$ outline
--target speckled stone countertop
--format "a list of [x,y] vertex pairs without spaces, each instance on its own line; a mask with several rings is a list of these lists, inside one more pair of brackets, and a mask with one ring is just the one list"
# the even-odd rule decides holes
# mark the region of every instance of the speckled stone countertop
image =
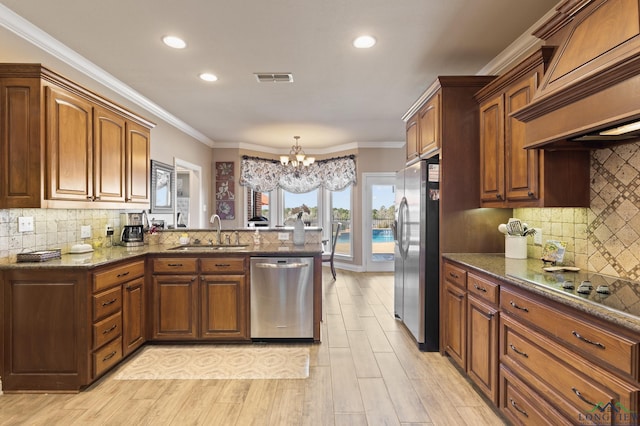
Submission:
[[[640,284],[622,279],[591,273],[587,271],[556,273],[547,272],[542,269],[544,265],[540,259],[513,259],[505,258],[503,254],[490,254],[458,253],[456,254],[443,254],[444,258],[457,262],[467,267],[549,299],[550,299],[633,331],[640,333],[640,299]],[[558,280],[569,280],[579,283],[582,279],[597,280],[605,280],[613,290],[610,295],[602,296],[594,293],[590,296],[577,295],[574,291],[563,290],[558,284]],[[535,283],[530,280],[521,277],[534,277]]]
[[187,250],[172,250],[177,245],[146,245],[138,247],[128,247],[118,246],[96,249],[92,252],[80,254],[62,254],[61,258],[49,260],[44,262],[29,262],[0,264],[0,270],[8,269],[79,268],[91,268],[104,265],[126,259],[133,260],[137,257],[143,257],[149,254],[159,254],[181,256],[191,256],[212,255],[221,256],[235,254],[246,254],[250,256],[313,256],[322,254],[322,243],[297,246],[290,244],[262,244],[258,246],[249,245],[238,248],[233,247],[217,250],[207,246],[197,247],[191,247]]

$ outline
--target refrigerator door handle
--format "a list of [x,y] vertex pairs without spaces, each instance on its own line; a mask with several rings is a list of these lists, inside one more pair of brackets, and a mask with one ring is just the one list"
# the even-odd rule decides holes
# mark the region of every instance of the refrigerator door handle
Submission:
[[407,199],[403,197],[400,204],[399,209],[398,233],[398,237],[399,251],[403,259],[406,259],[408,251],[408,244],[409,240],[406,235],[407,231],[407,220],[408,208]]

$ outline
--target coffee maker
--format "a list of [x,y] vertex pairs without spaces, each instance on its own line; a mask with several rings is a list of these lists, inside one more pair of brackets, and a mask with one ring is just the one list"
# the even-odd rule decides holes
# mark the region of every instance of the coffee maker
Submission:
[[122,245],[129,247],[144,245],[144,230],[143,213],[121,213],[121,220],[122,230],[121,237]]

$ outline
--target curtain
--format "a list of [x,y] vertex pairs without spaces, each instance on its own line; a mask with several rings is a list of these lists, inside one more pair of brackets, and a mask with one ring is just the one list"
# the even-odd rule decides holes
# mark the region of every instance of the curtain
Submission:
[[356,182],[356,170],[355,155],[346,156],[317,161],[310,165],[294,169],[290,165],[284,166],[278,161],[246,156],[242,157],[240,176],[240,185],[249,187],[258,192],[268,192],[280,188],[292,193],[305,193],[317,188],[322,187],[332,191],[339,191]]

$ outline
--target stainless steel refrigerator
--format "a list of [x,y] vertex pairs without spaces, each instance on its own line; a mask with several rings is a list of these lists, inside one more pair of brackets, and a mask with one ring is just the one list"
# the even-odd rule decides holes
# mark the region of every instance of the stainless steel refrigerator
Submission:
[[404,323],[415,339],[420,349],[424,351],[437,351],[439,347],[439,202],[440,195],[439,188],[440,167],[438,156],[427,160],[422,160],[402,170],[397,173],[395,203],[396,209],[395,228],[395,263],[394,304],[395,316]]

